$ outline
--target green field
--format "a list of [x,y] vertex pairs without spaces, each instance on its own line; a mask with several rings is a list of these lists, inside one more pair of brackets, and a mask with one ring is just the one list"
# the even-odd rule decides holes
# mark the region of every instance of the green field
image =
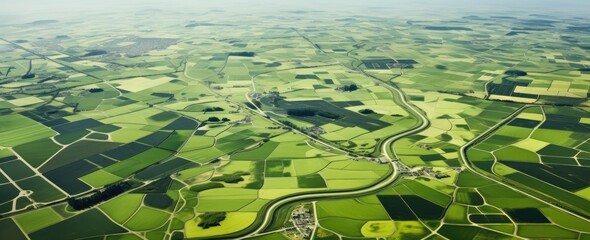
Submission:
[[125,226],[132,230],[138,231],[142,231],[155,229],[161,226],[168,220],[169,214],[162,211],[146,207],[141,207],[125,224]]
[[52,224],[57,223],[63,219],[54,211],[50,208],[45,208],[39,210],[27,213],[19,216],[14,219],[19,225],[26,233],[30,233],[48,226]]
[[101,205],[100,208],[110,217],[118,223],[123,223],[127,221],[137,210],[139,208],[144,196],[140,194],[126,194]]

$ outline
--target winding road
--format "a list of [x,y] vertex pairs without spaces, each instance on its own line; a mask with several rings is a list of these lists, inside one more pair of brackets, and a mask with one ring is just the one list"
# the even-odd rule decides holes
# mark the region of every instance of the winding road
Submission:
[[[397,156],[391,146],[396,141],[402,138],[424,130],[429,127],[430,123],[427,117],[416,107],[408,102],[406,97],[401,90],[368,74],[360,68],[348,68],[360,73],[374,82],[383,86],[392,92],[393,96],[393,101],[417,119],[419,124],[417,124],[413,127],[391,136],[385,140],[381,142],[381,155],[387,159],[391,164],[393,169],[393,173],[379,182],[369,187],[361,189],[354,189],[347,191],[340,190],[336,192],[304,193],[294,196],[287,197],[273,203],[266,209],[262,223],[254,230],[248,234],[238,239],[245,239],[255,236],[263,232],[271,222],[273,214],[277,209],[285,204],[296,201],[321,198],[330,197],[344,197],[370,193],[387,187],[396,181],[400,175],[397,164],[402,164],[398,160]],[[267,116],[265,112],[255,105],[250,96],[250,94],[246,93],[246,99],[257,108],[253,112],[267,118],[276,123],[285,125]],[[341,151],[345,151],[330,144],[319,139],[315,140],[322,145]],[[326,55],[326,53],[310,40],[297,31],[296,32],[301,36],[308,41],[317,49]],[[308,135],[295,129],[292,129],[296,132],[307,136]],[[343,63],[339,64],[346,67]],[[254,81],[252,77],[253,85]]]
[[[397,94],[398,98],[393,98],[396,103],[407,110],[411,115],[418,117],[419,124],[398,134],[391,136],[381,144],[382,154],[391,164],[394,170],[391,175],[376,184],[366,188],[346,191],[314,193],[302,194],[285,198],[272,203],[266,210],[263,221],[256,229],[249,234],[238,239],[244,239],[252,237],[264,231],[271,221],[273,213],[280,207],[285,204],[296,201],[328,197],[342,197],[351,196],[368,193],[382,189],[388,186],[397,180],[399,176],[398,168],[396,164],[397,160],[397,156],[395,156],[395,151],[391,151],[394,156],[390,156],[388,149],[394,142],[402,138],[419,132],[427,128],[430,124],[428,119],[414,106],[408,103],[404,94],[397,88],[387,84],[384,84],[385,87]],[[316,141],[325,146],[334,147],[328,143],[316,139]],[[258,109],[258,111],[253,111],[262,115],[266,115],[262,110]],[[372,78],[370,78],[377,82],[382,83],[382,82]],[[248,100],[252,102],[248,94],[247,96]],[[304,134],[298,131],[297,131],[299,134]]]

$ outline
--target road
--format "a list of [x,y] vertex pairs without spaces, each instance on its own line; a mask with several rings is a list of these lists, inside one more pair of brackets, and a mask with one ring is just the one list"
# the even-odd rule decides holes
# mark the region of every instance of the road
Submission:
[[[393,93],[393,101],[401,107],[405,109],[412,115],[418,118],[419,124],[411,128],[390,137],[382,142],[380,147],[382,156],[386,158],[391,164],[394,171],[391,175],[376,184],[366,188],[347,191],[300,194],[300,195],[285,198],[271,204],[266,210],[263,221],[256,229],[249,234],[240,238],[243,239],[254,236],[262,232],[269,224],[272,218],[273,213],[281,206],[288,203],[301,200],[329,197],[340,197],[353,196],[361,194],[365,194],[385,188],[397,180],[399,176],[399,171],[396,164],[398,158],[394,150],[388,151],[394,142],[402,138],[419,132],[427,128],[430,124],[428,118],[416,107],[407,102],[407,99],[401,90],[374,77],[368,74],[359,68],[350,70],[355,70],[376,83],[384,86]],[[268,118],[264,112],[254,104],[248,93],[246,95],[247,100],[256,107],[255,113]],[[324,146],[343,151],[342,149],[337,148],[330,144],[319,139],[314,140]],[[317,49],[323,52],[317,45],[297,32],[301,36],[311,43]],[[285,125],[273,119],[269,118],[270,120],[281,125]],[[295,129],[292,130],[300,134],[308,135]],[[393,156],[389,155],[390,151]]]
[[[273,214],[276,209],[285,204],[294,201],[317,198],[328,197],[343,197],[367,193],[374,191],[379,190],[388,186],[398,178],[399,174],[397,166],[392,160],[397,160],[397,157],[388,155],[388,149],[394,141],[425,129],[429,124],[427,118],[421,114],[416,108],[408,103],[402,92],[398,89],[389,85],[385,85],[391,90],[396,92],[399,96],[398,101],[394,97],[394,101],[411,112],[415,113],[415,116],[419,116],[422,124],[390,137],[387,140],[383,141],[381,147],[383,151],[382,153],[391,163],[393,170],[392,174],[378,183],[367,188],[348,191],[330,192],[303,194],[286,198],[273,203],[266,211],[262,224],[254,231],[246,237],[254,235],[264,230],[269,224]],[[5,39],[0,39],[35,55],[64,66],[74,71],[82,73],[99,80],[109,85],[111,85],[108,82],[95,76],[81,72],[69,66],[63,64],[38,53],[31,51]],[[316,140],[316,142],[326,147],[341,151],[342,150],[330,144],[320,140]],[[259,109],[256,109],[259,111],[253,111],[257,114],[267,117],[265,113]],[[293,131],[299,134],[308,135],[295,129]],[[271,118],[270,120],[283,126],[283,124]],[[183,72],[185,76],[189,77],[185,68]],[[247,98],[251,103],[252,101],[248,95]],[[118,95],[122,95],[120,91]]]
[[[424,114],[415,107],[407,102],[405,96],[401,90],[372,76],[361,69],[357,67],[356,70],[376,82],[381,84],[390,90],[396,93],[399,98],[396,102],[414,116],[419,118],[421,124],[415,127],[393,136],[382,142],[381,148],[383,156],[390,160],[394,171],[391,175],[380,182],[368,188],[343,192],[329,193],[331,192],[303,194],[282,199],[274,203],[266,210],[263,221],[253,232],[248,235],[241,238],[242,239],[252,237],[263,231],[271,221],[273,212],[284,204],[296,201],[310,199],[326,197],[342,197],[368,193],[387,187],[397,179],[399,173],[398,169],[393,160],[398,160],[397,156],[393,148],[390,148],[395,141],[406,136],[416,133],[425,129],[429,126],[429,121]],[[584,219],[583,217],[522,191],[483,174],[475,170],[469,163],[466,156],[466,149],[473,144],[486,137],[491,133],[518,115],[527,106],[525,105],[513,113],[505,119],[467,143],[460,148],[460,157],[465,167],[482,177],[507,187],[526,196],[539,201],[580,218]],[[262,115],[267,116],[262,110],[257,108],[255,112]],[[323,145],[332,146],[320,140],[317,141]],[[253,103],[249,96],[250,95],[246,95],[248,100]],[[312,45],[313,42],[306,38]],[[317,49],[317,44],[313,46]],[[389,149],[392,149],[391,154]],[[394,95],[394,101],[396,100]]]
[[[399,172],[396,164],[397,156],[395,156],[395,151],[391,151],[394,156],[390,156],[388,149],[394,142],[402,138],[416,133],[426,129],[429,125],[429,120],[414,106],[407,102],[406,98],[400,90],[390,85],[383,84],[389,89],[397,93],[399,98],[396,102],[398,104],[409,111],[413,115],[418,116],[421,124],[395,135],[391,136],[386,140],[382,142],[381,147],[383,156],[390,161],[394,170],[392,174],[378,183],[367,188],[341,192],[330,192],[302,194],[282,199],[271,204],[267,209],[264,216],[263,222],[252,232],[250,234],[240,238],[241,239],[249,238],[262,232],[267,227],[271,220],[274,212],[276,210],[281,206],[288,203],[301,200],[329,197],[343,197],[369,193],[375,191],[385,188],[395,181],[399,177]],[[320,140],[316,139],[317,142],[325,146],[333,147],[333,146]],[[263,113],[259,108],[256,112],[259,114],[263,114]],[[296,131],[302,135],[303,133]]]

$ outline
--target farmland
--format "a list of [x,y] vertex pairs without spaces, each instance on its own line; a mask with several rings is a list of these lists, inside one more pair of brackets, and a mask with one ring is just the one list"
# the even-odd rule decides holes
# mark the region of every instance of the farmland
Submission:
[[556,12],[533,8],[532,13],[512,11],[519,3],[510,3],[493,11],[463,8],[452,1],[440,11],[424,7],[424,3],[386,4],[378,1],[306,4],[257,0],[252,4],[206,1],[161,4],[121,3],[121,7],[91,7],[72,2],[81,12],[39,11],[44,4],[17,12],[18,6],[0,11],[0,171],[0,239],[510,239],[590,239],[590,67],[587,4]]

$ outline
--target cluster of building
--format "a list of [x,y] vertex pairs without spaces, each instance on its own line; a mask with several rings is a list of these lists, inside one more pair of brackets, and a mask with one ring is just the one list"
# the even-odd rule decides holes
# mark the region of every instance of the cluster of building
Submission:
[[241,121],[240,119],[239,123],[243,123],[245,124],[253,122],[253,120],[251,116],[249,115],[245,116]]
[[313,135],[318,136],[327,133],[323,128],[315,126],[311,127],[306,127],[301,129],[302,131],[310,134]]
[[400,161],[393,161],[393,162],[396,166],[399,172],[403,175],[409,176],[408,175],[410,174],[407,174],[412,172],[412,169],[407,166]]
[[[415,169],[412,169],[402,164],[398,164],[398,168],[403,176],[416,177],[422,176],[434,178],[439,179],[447,178],[451,176],[450,175],[446,173],[438,171],[434,171],[432,167],[423,167]],[[451,171],[455,170],[459,172],[463,169],[459,167],[460,168],[453,168],[449,170]]]
[[[366,158],[368,161],[373,162],[379,164],[387,164],[391,162],[397,162],[395,161],[391,161],[385,158],[385,157],[382,157],[378,158]],[[399,165],[406,166],[402,164],[401,164]],[[397,161],[398,163],[400,162],[398,161]]]
[[312,234],[315,227],[315,220],[313,214],[309,209],[304,207],[303,205],[295,209],[292,213],[289,221],[294,227],[286,229],[284,234],[289,237],[295,239],[310,239]]

